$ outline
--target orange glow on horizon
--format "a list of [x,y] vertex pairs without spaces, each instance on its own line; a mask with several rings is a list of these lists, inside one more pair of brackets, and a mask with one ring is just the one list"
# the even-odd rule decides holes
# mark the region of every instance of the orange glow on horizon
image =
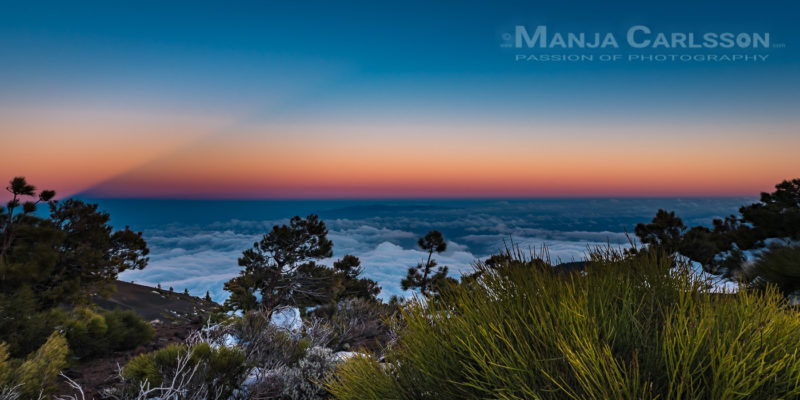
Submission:
[[629,196],[752,196],[800,173],[800,163],[792,150],[800,147],[800,137],[779,127],[770,132],[771,141],[751,133],[749,126],[694,127],[688,126],[655,127],[638,124],[571,124],[550,122],[539,125],[502,125],[483,123],[380,124],[314,123],[287,125],[270,124],[246,126],[229,133],[227,118],[125,114],[107,115],[66,113],[39,120],[27,115],[3,115],[0,130],[14,133],[5,140],[10,145],[0,164],[4,179],[23,174],[37,187],[57,189],[61,197],[83,192],[100,197],[235,198],[540,197]]

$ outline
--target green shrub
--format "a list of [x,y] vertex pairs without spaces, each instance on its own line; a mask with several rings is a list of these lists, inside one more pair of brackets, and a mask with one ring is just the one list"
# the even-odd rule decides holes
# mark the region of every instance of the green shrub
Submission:
[[76,357],[96,356],[105,353],[108,349],[105,340],[102,340],[106,335],[108,328],[102,315],[96,313],[88,308],[76,308],[70,317],[63,325],[69,345]]
[[310,346],[310,342],[307,338],[302,338],[297,341],[293,354],[291,358],[291,364],[297,363],[305,357]]
[[0,341],[7,342],[9,355],[14,358],[22,358],[35,351],[45,343],[56,327],[62,324],[67,318],[67,313],[60,309],[55,309],[40,311],[35,296],[30,288],[24,287],[11,294],[0,294]]
[[149,343],[154,339],[155,331],[148,321],[143,320],[134,310],[124,310],[116,309],[111,311],[102,311],[101,314],[104,318],[108,327],[107,338],[110,349],[115,351],[132,349]]
[[87,307],[78,307],[70,312],[57,308],[37,312],[36,300],[29,288],[22,288],[12,295],[0,295],[0,341],[7,342],[9,355],[14,358],[23,358],[43,345],[54,331],[64,332],[74,356],[81,358],[88,358],[106,355],[114,351],[129,350],[148,343],[153,339],[155,332],[148,322],[144,320],[131,310],[98,311]]
[[196,363],[202,364],[203,368],[202,373],[204,382],[208,388],[208,393],[214,393],[218,392],[230,395],[239,385],[241,380],[248,370],[244,352],[240,348],[222,346],[214,348],[207,343],[198,343],[192,349],[192,357]]
[[63,335],[52,333],[43,345],[24,361],[9,358],[8,345],[0,343],[0,391],[12,388],[22,398],[37,398],[40,394],[48,394],[53,392],[55,388],[55,380],[61,371],[67,364],[68,347]]
[[145,354],[141,354],[131,359],[125,367],[122,374],[123,378],[138,382],[148,381],[152,386],[159,386],[161,383],[161,375],[153,353],[149,353]]
[[338,367],[336,376],[326,383],[333,396],[342,399],[382,398],[387,399],[431,398],[442,399],[496,398],[501,399],[755,399],[798,398],[800,388],[800,318],[773,286],[758,292],[716,293],[687,266],[668,257],[658,257],[648,253],[626,258],[611,251],[589,263],[585,272],[558,273],[548,266],[538,267],[525,260],[507,260],[502,268],[484,270],[479,277],[444,293],[441,301],[413,302],[403,311],[404,323],[398,343],[388,351],[385,364],[368,357],[356,357]]
[[102,356],[114,351],[129,350],[149,343],[154,336],[155,332],[153,328],[133,311],[129,310],[117,310],[96,312],[88,308],[83,307],[75,309],[70,317],[63,325],[71,349],[78,358],[88,358]]

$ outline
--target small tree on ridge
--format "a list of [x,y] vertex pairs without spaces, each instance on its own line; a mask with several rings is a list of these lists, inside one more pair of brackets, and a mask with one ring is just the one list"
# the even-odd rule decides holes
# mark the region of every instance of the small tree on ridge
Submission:
[[429,232],[417,241],[420,248],[428,253],[427,259],[425,263],[420,263],[416,266],[409,268],[406,278],[401,281],[402,290],[419,289],[421,294],[425,296],[438,293],[439,289],[447,280],[448,267],[444,266],[438,266],[437,261],[433,257],[434,253],[440,253],[445,251],[447,246],[442,234],[437,229]]

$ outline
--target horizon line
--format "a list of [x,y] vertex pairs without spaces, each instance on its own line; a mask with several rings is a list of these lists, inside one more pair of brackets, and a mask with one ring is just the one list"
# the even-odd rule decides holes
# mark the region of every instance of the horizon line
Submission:
[[587,200],[640,199],[708,199],[715,198],[724,199],[747,198],[758,198],[761,193],[748,195],[742,194],[723,194],[719,195],[699,194],[649,195],[566,195],[514,196],[407,196],[351,197],[327,197],[323,196],[315,197],[200,197],[158,196],[147,197],[135,196],[95,196],[78,194],[56,199],[59,201],[74,198],[89,200],[123,200],[196,201],[328,201],[417,201],[422,200],[426,201],[437,200],[445,201],[464,200],[510,200],[514,201],[535,200]]

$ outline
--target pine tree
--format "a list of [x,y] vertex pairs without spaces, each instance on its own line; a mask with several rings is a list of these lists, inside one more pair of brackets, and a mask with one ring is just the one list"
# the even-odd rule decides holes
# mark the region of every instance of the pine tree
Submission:
[[695,226],[688,230],[674,212],[659,210],[651,223],[637,225],[635,232],[639,239],[651,249],[669,254],[677,253],[701,264],[706,272],[727,278],[746,282],[755,287],[764,287],[769,284],[777,285],[787,296],[800,294],[800,264],[796,261],[800,252],[800,198],[800,179],[783,181],[775,186],[775,191],[771,193],[761,193],[760,201],[739,208],[739,214],[713,220],[711,226]]
[[[17,227],[25,221],[27,216],[35,212],[39,203],[43,202],[53,204],[53,199],[55,196],[55,192],[51,190],[43,190],[36,196],[36,187],[27,183],[25,177],[15,177],[9,183],[6,189],[12,196],[11,200],[7,203],[5,210],[0,206],[0,265],[2,265],[5,258],[11,250],[16,234]],[[36,197],[35,201],[29,201],[21,202],[23,197]],[[22,213],[15,215],[15,211],[20,205]],[[5,276],[0,276],[1,280]]]
[[352,298],[361,298],[367,300],[377,300],[377,295],[381,292],[381,287],[373,280],[360,277],[363,272],[363,268],[359,259],[352,255],[346,255],[332,264],[336,272],[336,276],[341,284],[341,291],[337,299]]
[[307,307],[327,303],[333,295],[334,270],[318,264],[314,261],[332,256],[332,243],[327,237],[327,228],[317,215],[310,215],[305,218],[295,217],[290,220],[289,225],[274,226],[269,234],[265,235],[249,249],[244,251],[238,262],[243,269],[238,276],[225,283],[224,289],[232,293],[225,303],[227,309],[242,310],[250,310],[260,306],[265,308],[270,315],[279,306]]
[[441,232],[434,230],[429,232],[423,237],[419,239],[418,244],[421,249],[427,252],[427,259],[425,263],[420,263],[416,266],[409,268],[406,278],[401,281],[402,290],[419,289],[421,294],[425,296],[437,294],[440,288],[448,279],[447,277],[448,267],[444,266],[439,266],[433,257],[434,253],[440,253],[446,250],[446,243]]

